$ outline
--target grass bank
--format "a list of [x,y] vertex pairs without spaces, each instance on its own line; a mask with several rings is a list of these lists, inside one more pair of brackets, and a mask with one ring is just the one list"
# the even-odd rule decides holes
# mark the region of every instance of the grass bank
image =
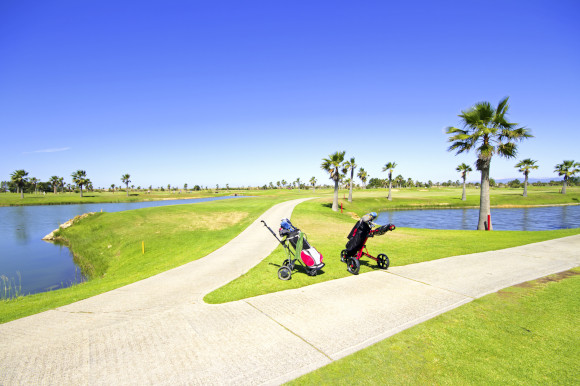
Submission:
[[334,384],[521,384],[557,384],[568,385],[577,384],[577,363],[580,356],[580,299],[577,294],[580,290],[580,268],[508,288],[476,300],[402,332],[293,381],[291,385]]
[[[85,274],[91,277],[90,281],[59,290],[0,301],[0,324],[5,322],[84,299],[137,281],[197,259],[210,253],[230,241],[270,207],[284,199],[258,198],[245,198],[192,204],[150,208],[112,213],[98,213],[82,220],[76,225],[59,232],[69,242],[77,263]],[[145,242],[145,254],[142,253],[142,242]]]
[[[223,287],[207,295],[204,300],[210,303],[222,303],[283,290],[302,287],[308,285],[349,276],[345,264],[340,263],[340,253],[347,241],[346,237],[356,221],[349,215],[332,212],[328,207],[326,198],[304,202],[296,207],[291,220],[308,235],[308,239],[324,257],[326,265],[318,276],[311,277],[300,271],[293,275],[291,280],[285,281],[277,279],[277,271],[286,257],[284,249],[280,246],[269,256],[247,273]],[[371,254],[386,253],[391,261],[391,266],[399,266],[433,260],[446,257],[502,249],[551,239],[580,234],[580,228],[549,231],[495,231],[491,232],[450,230],[438,230],[398,228],[394,231],[368,240],[367,246]],[[360,273],[378,269],[375,262],[364,257],[361,261]],[[362,212],[367,212],[375,208],[370,207]]]
[[212,191],[203,191],[184,193],[175,193],[156,191],[150,194],[143,192],[132,192],[128,195],[124,192],[84,192],[83,197],[78,193],[71,192],[54,194],[55,193],[37,194],[26,193],[22,199],[19,194],[13,193],[4,193],[0,194],[0,207],[5,206],[57,205],[96,203],[112,203],[133,202],[167,200],[174,200],[194,198],[217,197],[235,195],[243,195],[247,196],[252,195],[247,191],[220,191],[216,193]]

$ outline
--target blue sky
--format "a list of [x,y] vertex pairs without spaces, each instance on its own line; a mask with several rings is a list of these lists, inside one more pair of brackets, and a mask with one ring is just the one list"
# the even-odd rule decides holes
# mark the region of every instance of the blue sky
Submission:
[[[503,97],[510,96],[510,120],[530,128],[535,138],[521,143],[516,160],[493,159],[491,173],[493,179],[520,177],[513,165],[521,158],[534,158],[541,167],[530,176],[559,178],[553,173],[554,165],[565,159],[580,161],[577,113],[580,103],[580,2],[574,1],[221,1],[21,1],[3,0],[0,4],[0,180],[7,180],[15,169],[26,169],[30,176],[45,180],[55,174],[69,181],[71,172],[83,168],[96,187],[121,184],[120,175],[129,173],[135,186],[229,185],[234,186],[261,185],[273,181],[317,178],[320,183],[330,182],[320,166],[323,157],[342,149],[373,177],[387,177],[380,169],[389,161],[398,163],[394,173],[420,180],[446,181],[460,178],[454,167],[463,162],[474,164],[475,154],[457,156],[447,151],[446,127],[459,124],[458,114],[480,100],[496,104]],[[468,179],[479,180],[475,171]]]

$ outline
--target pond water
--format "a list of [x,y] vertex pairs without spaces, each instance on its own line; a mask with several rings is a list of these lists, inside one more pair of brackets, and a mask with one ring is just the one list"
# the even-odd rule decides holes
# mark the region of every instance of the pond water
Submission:
[[193,199],[124,203],[112,203],[5,207],[0,207],[0,288],[0,298],[5,295],[4,282],[9,281],[14,291],[14,287],[23,295],[47,291],[69,286],[85,280],[80,271],[74,263],[72,255],[66,247],[43,241],[42,238],[59,227],[59,225],[78,215],[89,212],[116,212],[141,208],[195,203],[232,198],[237,198],[233,196]]
[[[536,207],[524,208],[491,208],[491,222],[494,230],[510,230],[531,231],[560,229],[580,227],[580,205],[573,206]],[[390,223],[400,227],[438,229],[473,230],[477,228],[479,213],[479,209],[427,209],[423,210],[395,210],[379,213],[375,223],[382,225]]]

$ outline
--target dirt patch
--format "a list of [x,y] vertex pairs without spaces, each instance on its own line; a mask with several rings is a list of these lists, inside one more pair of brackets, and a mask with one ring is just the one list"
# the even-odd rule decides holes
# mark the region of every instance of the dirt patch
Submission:
[[[538,279],[517,284],[512,287],[530,289],[536,288],[551,282],[558,282],[563,280],[580,274],[580,270],[568,270],[555,274],[544,277]],[[508,289],[497,291],[498,296],[502,298],[508,298],[513,297],[518,295],[518,292],[513,292]]]

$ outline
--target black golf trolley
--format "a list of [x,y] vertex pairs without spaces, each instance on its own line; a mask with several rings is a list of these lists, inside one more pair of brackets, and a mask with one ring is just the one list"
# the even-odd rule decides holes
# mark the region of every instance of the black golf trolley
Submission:
[[387,255],[383,253],[379,254],[375,257],[368,253],[366,246],[369,237],[384,235],[388,231],[392,231],[396,229],[395,224],[388,224],[372,229],[375,225],[371,222],[376,216],[375,212],[364,216],[355,224],[348,236],[349,240],[346,245],[346,249],[341,251],[341,261],[346,263],[348,271],[352,274],[357,275],[360,269],[360,258],[365,256],[377,262],[378,267],[382,269],[386,269],[390,266],[390,261]]

